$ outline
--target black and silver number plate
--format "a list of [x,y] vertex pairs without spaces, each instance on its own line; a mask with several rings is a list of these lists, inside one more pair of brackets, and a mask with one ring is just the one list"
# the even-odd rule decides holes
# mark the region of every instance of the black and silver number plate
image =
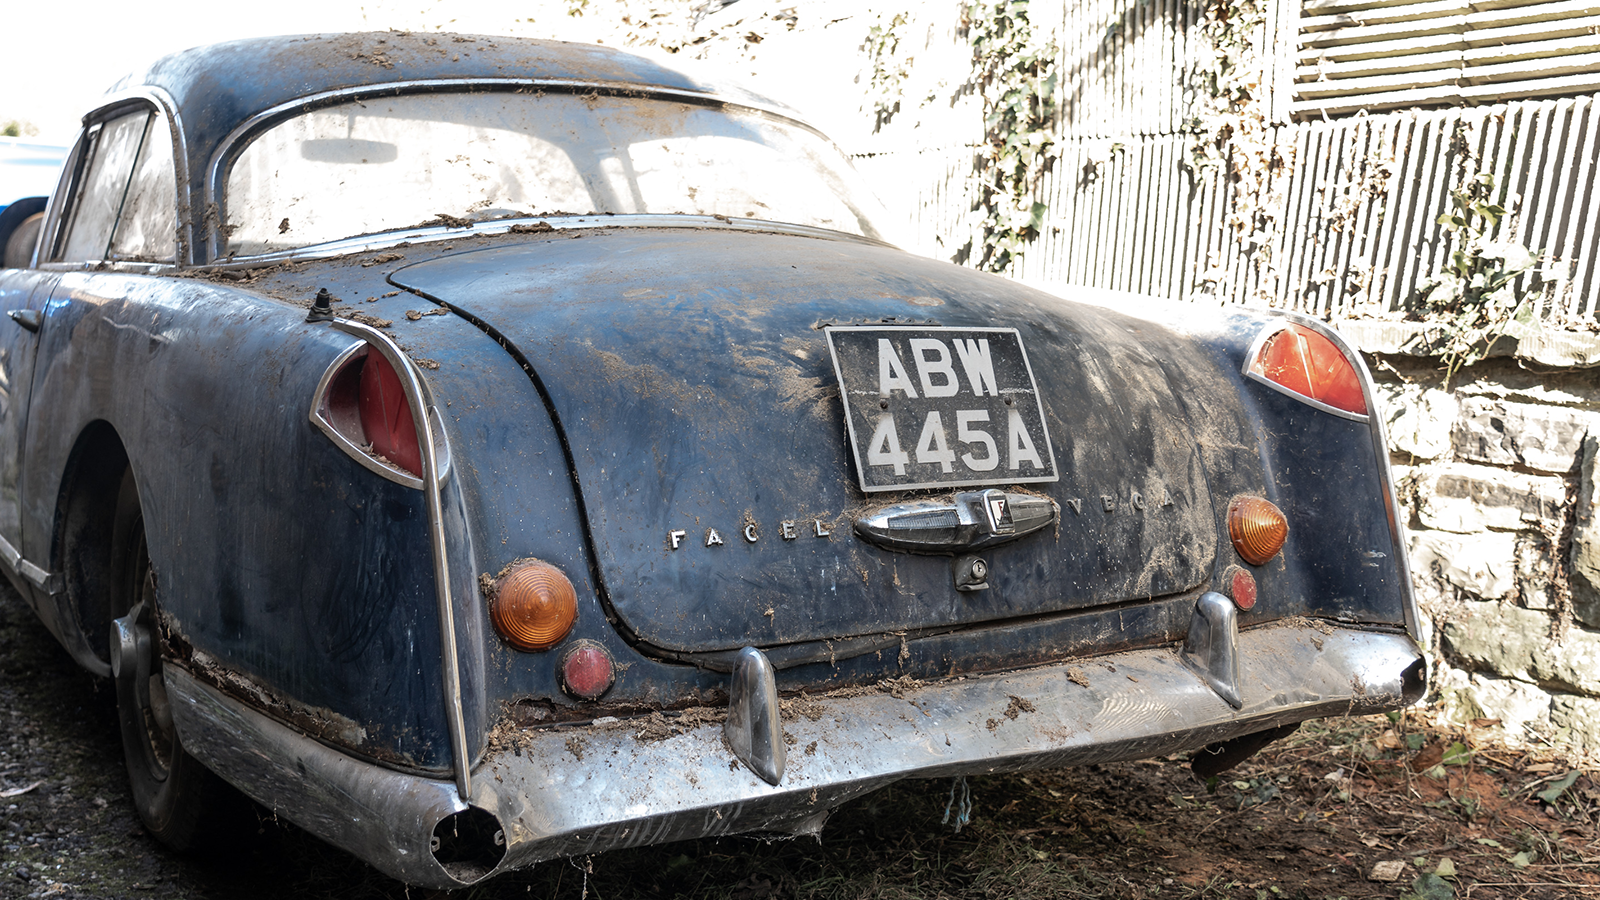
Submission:
[[826,332],[845,407],[848,431],[862,488],[865,492],[1058,481],[1058,474],[1033,373],[1017,329],[849,326],[828,328]]

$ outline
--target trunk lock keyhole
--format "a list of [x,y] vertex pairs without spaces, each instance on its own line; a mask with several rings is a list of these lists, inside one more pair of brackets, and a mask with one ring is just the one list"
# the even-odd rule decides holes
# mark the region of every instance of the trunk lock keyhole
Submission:
[[969,555],[957,557],[954,561],[952,567],[955,587],[958,591],[969,592],[987,590],[989,586],[986,580],[990,570],[989,564],[981,557]]

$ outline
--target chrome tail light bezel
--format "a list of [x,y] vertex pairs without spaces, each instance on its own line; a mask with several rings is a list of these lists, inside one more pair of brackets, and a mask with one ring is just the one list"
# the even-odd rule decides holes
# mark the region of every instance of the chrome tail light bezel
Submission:
[[[337,392],[355,388],[347,382],[359,381],[359,369],[352,370],[358,360],[363,360],[374,348],[367,340],[357,340],[334,358],[319,380],[310,408],[310,421],[337,446],[358,463],[379,476],[413,489],[423,490],[422,479],[402,469],[373,451],[371,445],[361,440],[364,436],[359,417],[351,410],[341,409],[342,404],[335,402]],[[425,406],[432,421],[437,465],[437,477],[442,480],[449,471],[450,455],[448,442],[441,439],[444,430],[435,405],[428,401]],[[420,377],[416,380],[426,388],[426,383]],[[411,365],[407,359],[402,361],[407,367]]]

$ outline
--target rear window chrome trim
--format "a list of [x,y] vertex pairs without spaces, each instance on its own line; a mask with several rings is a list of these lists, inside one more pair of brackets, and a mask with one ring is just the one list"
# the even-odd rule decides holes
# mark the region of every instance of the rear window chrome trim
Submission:
[[[200,268],[208,270],[254,268],[283,262],[328,258],[405,246],[510,234],[516,225],[550,224],[553,230],[546,235],[554,238],[564,231],[616,228],[677,228],[732,231],[748,233],[780,233],[821,239],[854,241],[894,249],[894,245],[872,237],[820,228],[758,219],[718,219],[712,216],[668,214],[589,214],[578,216],[533,216],[488,220],[463,227],[431,226],[382,232],[270,253],[227,257]],[[540,232],[523,232],[521,236],[540,237]]]

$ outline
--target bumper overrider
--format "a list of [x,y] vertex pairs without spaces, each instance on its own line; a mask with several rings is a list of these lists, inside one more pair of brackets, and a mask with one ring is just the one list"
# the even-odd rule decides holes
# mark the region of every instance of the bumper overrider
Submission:
[[816,833],[831,808],[901,779],[945,777],[1143,758],[1187,750],[1311,718],[1392,710],[1419,699],[1427,683],[1422,653],[1408,635],[1298,619],[1242,631],[1233,643],[1238,707],[1221,695],[1191,654],[1176,646],[1132,651],[1010,673],[961,677],[883,692],[815,696],[787,704],[782,724],[788,759],[775,786],[734,758],[720,724],[703,724],[659,740],[639,737],[637,723],[617,719],[520,732],[513,749],[491,753],[473,768],[471,805],[460,801],[454,782],[405,774],[347,756],[285,726],[170,665],[165,672],[181,737],[187,751],[274,812],[405,882],[450,890],[542,860],[709,835],[752,831]]

